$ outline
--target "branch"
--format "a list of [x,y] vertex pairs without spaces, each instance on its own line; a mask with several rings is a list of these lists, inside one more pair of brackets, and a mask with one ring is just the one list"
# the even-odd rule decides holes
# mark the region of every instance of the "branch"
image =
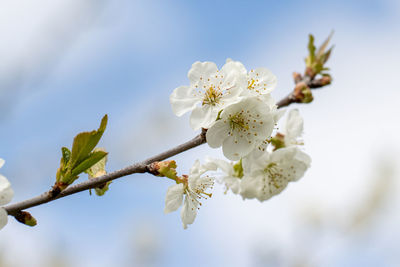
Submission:
[[293,74],[293,78],[295,82],[295,89],[289,94],[278,102],[277,103],[278,109],[289,105],[293,103],[305,103],[301,101],[305,98],[301,93],[302,88],[314,89],[321,88],[325,86],[330,84],[332,80],[330,76],[323,76],[317,80],[315,75],[310,75],[308,70],[306,70],[303,76],[299,73],[295,72]]
[[55,197],[51,194],[51,190],[33,198],[9,205],[4,207],[9,215],[16,216],[22,210],[37,206],[63,197],[97,187],[109,181],[136,173],[143,173],[148,172],[149,165],[154,162],[164,160],[205,143],[206,141],[206,131],[204,128],[202,132],[191,140],[143,161],[113,172],[107,174],[100,177],[84,181],[84,182],[68,187]]
[[[68,187],[56,196],[53,196],[50,191],[27,200],[8,205],[4,207],[8,214],[14,216],[18,215],[20,211],[47,203],[57,199],[62,198],[77,193],[100,186],[110,181],[136,173],[144,173],[149,171],[149,165],[157,161],[161,161],[186,151],[206,143],[206,129],[203,129],[201,133],[189,141],[175,147],[138,163],[136,163],[124,168],[107,174],[100,177],[94,178]],[[277,103],[278,108],[286,106],[294,101],[287,102],[287,97]]]
[[[51,190],[33,198],[9,205],[3,207],[9,215],[13,216],[19,221],[28,225],[27,220],[33,225],[37,223],[31,221],[31,215],[23,210],[56,200],[80,192],[98,187],[100,187],[110,181],[136,173],[152,173],[150,165],[155,162],[164,160],[171,157],[206,143],[206,129],[202,129],[201,133],[189,141],[175,147],[138,163],[136,163],[124,168],[99,177],[87,180],[78,184],[72,185],[63,190],[57,195]],[[294,72],[293,76],[295,83],[295,88],[291,93],[277,103],[277,108],[285,107],[293,103],[310,103],[313,99],[310,89],[321,88],[331,83],[331,76],[325,75],[317,80],[313,71],[307,66],[304,75]]]

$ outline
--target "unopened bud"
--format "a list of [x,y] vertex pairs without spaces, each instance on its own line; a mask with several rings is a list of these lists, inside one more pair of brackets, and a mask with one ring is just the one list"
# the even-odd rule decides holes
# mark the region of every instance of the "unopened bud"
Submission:
[[329,76],[324,76],[320,79],[322,86],[324,86],[330,84],[332,82],[332,78]]
[[151,163],[148,167],[148,172],[149,172],[154,175],[161,177],[167,177],[176,180],[177,176],[176,168],[177,166],[175,161],[173,160],[167,160],[169,161],[164,161]]
[[300,82],[302,80],[302,76],[301,74],[297,72],[293,72],[293,75],[292,73],[294,81],[296,84]]
[[296,102],[301,103],[309,103],[313,101],[313,97],[310,88],[303,82],[301,82],[297,84],[294,90],[293,94],[295,98]]
[[319,88],[330,84],[332,80],[333,79],[329,76],[323,76],[322,78],[315,80],[313,80],[310,84],[310,88]]
[[316,75],[316,74],[312,67],[308,66],[307,66],[305,71],[305,75],[310,77],[312,80]]
[[29,212],[24,211],[20,211],[14,216],[17,221],[21,223],[32,227],[38,224],[36,220]]

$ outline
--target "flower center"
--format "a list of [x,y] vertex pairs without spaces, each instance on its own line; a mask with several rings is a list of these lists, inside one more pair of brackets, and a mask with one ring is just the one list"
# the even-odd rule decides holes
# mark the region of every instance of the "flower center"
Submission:
[[252,81],[248,81],[248,89],[251,90],[255,88],[255,80],[253,79],[250,80]]
[[205,89],[202,105],[210,105],[214,106],[219,103],[220,99],[221,98],[223,94],[219,89],[214,87],[216,86],[212,85],[206,90]]
[[229,115],[229,122],[231,130],[232,131],[236,130],[240,132],[240,131],[245,130],[243,131],[249,130],[248,120],[243,116],[243,111],[242,111],[233,115]]
[[264,172],[268,175],[270,184],[271,184],[277,189],[281,188],[280,187],[279,183],[284,177],[281,172],[280,172],[276,163],[270,163],[264,170]]
[[208,193],[205,191],[209,188],[212,189],[214,184],[213,180],[210,177],[209,179],[205,179],[199,184],[195,186],[197,187],[192,188],[188,186],[186,188],[185,192],[190,198],[190,199],[196,207],[197,205],[201,206],[203,204],[199,201],[202,199],[207,199],[212,197],[212,193]]

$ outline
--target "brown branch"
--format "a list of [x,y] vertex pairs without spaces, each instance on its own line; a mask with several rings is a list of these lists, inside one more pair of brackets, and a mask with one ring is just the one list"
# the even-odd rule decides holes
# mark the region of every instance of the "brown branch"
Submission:
[[148,167],[151,163],[164,160],[205,143],[206,141],[206,131],[204,128],[201,133],[191,140],[175,147],[171,149],[140,162],[119,170],[107,174],[100,177],[84,181],[84,182],[74,185],[68,187],[55,197],[50,192],[52,191],[46,192],[33,198],[9,205],[4,207],[8,214],[14,216],[18,215],[20,211],[26,209],[40,205],[66,196],[97,187],[107,182],[135,173],[144,173],[148,171]]
[[310,74],[309,75],[310,71],[306,70],[304,76],[296,72],[293,73],[293,77],[295,84],[295,89],[289,94],[278,102],[277,103],[278,109],[289,105],[293,103],[303,103],[302,100],[304,99],[300,91],[301,87],[305,87],[309,89],[315,89],[323,87],[330,84],[332,80],[330,76],[323,76],[317,80],[315,75]]

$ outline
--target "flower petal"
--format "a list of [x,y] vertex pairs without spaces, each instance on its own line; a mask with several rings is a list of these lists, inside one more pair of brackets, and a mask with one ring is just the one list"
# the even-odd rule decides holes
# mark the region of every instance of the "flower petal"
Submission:
[[229,131],[229,123],[223,120],[218,120],[213,126],[209,128],[206,134],[206,138],[208,145],[212,148],[217,148],[221,146],[222,146],[223,141]]
[[303,131],[303,120],[299,113],[300,112],[296,109],[292,109],[294,110],[290,110],[287,116],[284,134],[290,141],[295,142],[296,137],[300,137]]
[[193,199],[193,198],[186,195],[184,202],[183,207],[181,211],[181,218],[184,228],[185,229],[186,229],[188,224],[192,224],[194,221],[196,217],[197,213],[197,200]]
[[226,187],[231,190],[234,194],[238,194],[240,190],[240,185],[241,179],[240,179],[236,177],[228,176],[226,177],[225,177],[223,181],[224,181]]
[[242,136],[238,135],[232,135],[234,136],[230,136],[223,141],[223,152],[224,156],[233,161],[238,160],[242,157],[245,156],[251,152],[254,148],[256,144],[253,142],[249,141],[245,135]]
[[4,165],[5,161],[4,160],[0,158],[0,168]]
[[191,85],[197,84],[197,83],[203,79],[205,79],[215,74],[218,70],[218,68],[215,63],[211,62],[202,62],[196,61],[198,62],[193,63],[191,68],[188,73],[188,77],[190,81]]
[[241,195],[243,199],[250,199],[257,198],[259,194],[260,188],[264,187],[263,186],[262,181],[259,177],[247,176],[246,175],[241,179],[240,188],[240,195]]
[[174,114],[178,116],[182,116],[185,113],[189,111],[194,109],[197,103],[198,103],[202,100],[196,95],[196,91],[191,87],[187,86],[181,86],[177,88],[176,88],[170,96],[170,101]]
[[0,175],[0,205],[4,205],[10,202],[14,195],[14,192],[12,188],[11,189],[11,185],[9,182],[4,176]]
[[167,191],[165,200],[165,204],[164,213],[169,213],[175,211],[182,205],[184,190],[184,185],[182,184],[175,184],[177,185],[170,186]]
[[215,121],[217,117],[217,110],[213,110],[213,107],[212,107],[208,105],[206,105],[199,107],[199,106],[194,108],[191,114],[190,119],[190,123],[191,127],[195,130],[197,130],[201,128],[209,128]]
[[276,77],[272,72],[265,68],[259,68],[254,70],[250,70],[248,74],[248,94],[253,95],[259,95],[268,94],[272,92],[275,88],[276,87],[277,81]]
[[8,215],[5,209],[4,208],[0,208],[0,230],[7,224],[8,220]]
[[227,73],[229,73],[232,71],[240,73],[246,75],[247,73],[247,71],[245,67],[242,63],[238,61],[234,61],[231,59],[227,59],[225,64],[224,65],[221,69],[221,73],[223,71]]

